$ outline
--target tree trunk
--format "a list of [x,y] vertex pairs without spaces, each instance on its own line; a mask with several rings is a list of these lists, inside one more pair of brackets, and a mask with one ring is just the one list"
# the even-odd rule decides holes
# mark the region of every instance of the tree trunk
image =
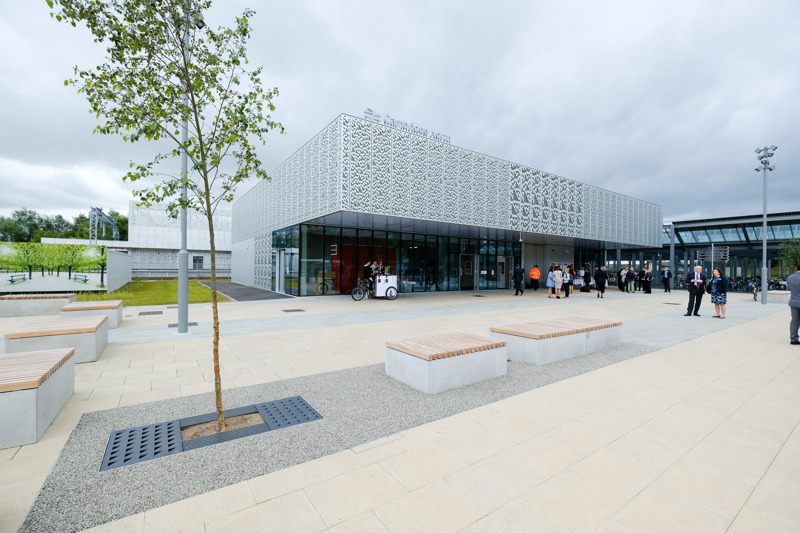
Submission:
[[29,268],[29,280],[32,279],[32,266],[27,267]]
[[213,221],[213,215],[211,209],[210,203],[207,202],[207,214],[209,226],[210,244],[211,278],[212,305],[213,327],[213,353],[214,375],[216,408],[218,419],[218,431],[223,432],[226,426],[222,398],[221,379],[219,361],[219,320],[216,281],[216,263],[215,240]]

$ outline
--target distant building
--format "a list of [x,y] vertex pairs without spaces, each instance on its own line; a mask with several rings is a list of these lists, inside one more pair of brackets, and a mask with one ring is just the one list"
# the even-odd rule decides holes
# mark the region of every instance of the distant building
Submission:
[[[144,278],[157,277],[177,277],[177,254],[180,248],[180,220],[168,217],[162,206],[138,207],[133,200],[129,204],[128,223],[128,241],[97,240],[97,244],[113,249],[127,250],[131,256],[132,276]],[[197,211],[189,210],[187,220],[187,249],[189,253],[189,268],[191,277],[210,276],[210,243],[207,219]],[[218,208],[214,217],[217,273],[219,278],[230,276],[231,260],[231,210],[227,208]],[[87,239],[42,238],[43,243],[76,244],[91,244]]]

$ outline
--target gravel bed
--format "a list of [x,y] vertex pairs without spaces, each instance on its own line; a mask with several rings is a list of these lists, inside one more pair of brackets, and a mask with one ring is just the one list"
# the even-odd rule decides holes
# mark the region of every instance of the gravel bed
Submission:
[[60,531],[78,531],[325,456],[411,428],[656,350],[653,346],[629,343],[616,348],[543,366],[509,362],[507,375],[429,397],[385,376],[384,365],[380,364],[239,388],[223,392],[227,409],[299,395],[323,415],[324,419],[102,472],[99,469],[111,431],[206,413],[214,410],[213,394],[204,394],[84,414],[68,440],[21,528],[21,532]]

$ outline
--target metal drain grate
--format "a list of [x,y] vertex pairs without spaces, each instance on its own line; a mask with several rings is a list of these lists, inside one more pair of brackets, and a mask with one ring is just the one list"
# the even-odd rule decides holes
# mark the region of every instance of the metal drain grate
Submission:
[[100,469],[102,471],[129,465],[177,453],[183,451],[179,420],[165,422],[115,431],[110,436]]
[[474,294],[476,295],[471,295],[474,297],[487,297],[484,295]]
[[271,430],[292,426],[306,422],[324,418],[300,396],[264,403],[254,405]]
[[[178,327],[178,323],[171,323],[167,325],[170,328],[176,328]],[[189,322],[188,321],[187,326],[196,326],[199,324],[196,322]]]
[[288,313],[299,312],[303,312],[306,310],[302,309],[285,309],[281,311]]
[[162,315],[163,313],[163,311],[148,311],[144,312],[139,312],[138,314],[139,316],[156,315]]

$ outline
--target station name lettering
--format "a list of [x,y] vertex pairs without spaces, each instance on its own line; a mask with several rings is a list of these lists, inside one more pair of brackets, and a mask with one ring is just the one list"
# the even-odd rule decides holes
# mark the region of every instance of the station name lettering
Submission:
[[392,118],[389,114],[381,115],[369,108],[364,111],[364,118],[368,120],[422,136],[430,138],[434,140],[450,144],[450,136],[424,128],[415,124]]

